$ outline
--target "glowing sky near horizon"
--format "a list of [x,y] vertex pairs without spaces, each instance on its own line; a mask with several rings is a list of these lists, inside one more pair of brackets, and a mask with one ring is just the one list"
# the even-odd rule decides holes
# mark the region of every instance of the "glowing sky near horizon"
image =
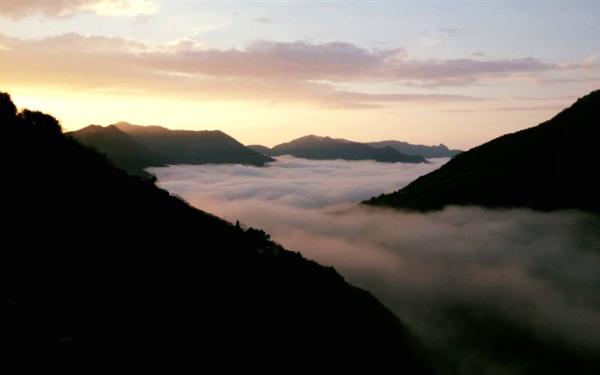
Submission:
[[10,92],[19,106],[46,111],[56,116],[70,131],[93,123],[104,125],[121,121],[189,129],[221,129],[244,143],[275,144],[310,133],[365,141],[397,139],[426,144],[444,143],[454,148],[469,148],[494,137],[542,122],[578,98],[600,87],[600,2],[429,1],[425,2],[391,1],[371,2],[265,1],[41,0],[0,0],[0,90]]

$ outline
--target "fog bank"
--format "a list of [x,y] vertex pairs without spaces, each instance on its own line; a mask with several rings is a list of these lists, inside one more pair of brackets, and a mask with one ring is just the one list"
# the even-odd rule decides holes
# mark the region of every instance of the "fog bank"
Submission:
[[544,213],[521,209],[505,210],[490,210],[474,207],[451,207],[439,212],[422,214],[359,206],[355,203],[375,195],[396,190],[419,176],[439,167],[447,159],[435,160],[429,165],[336,161],[314,161],[285,157],[265,168],[230,165],[179,166],[152,169],[163,188],[181,196],[195,206],[229,219],[266,230],[275,241],[323,264],[332,265],[349,281],[372,292],[432,345],[455,354],[459,362],[468,361],[470,351],[485,351],[485,338],[476,337],[477,349],[465,344],[465,337],[475,337],[483,327],[503,327],[507,335],[517,332],[544,346],[559,342],[563,351],[595,350],[600,346],[600,219],[596,216],[575,211]]

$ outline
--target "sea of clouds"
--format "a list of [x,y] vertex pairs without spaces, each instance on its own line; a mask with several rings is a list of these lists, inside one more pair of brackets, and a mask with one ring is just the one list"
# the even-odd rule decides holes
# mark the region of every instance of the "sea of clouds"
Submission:
[[395,191],[420,176],[439,167],[449,159],[434,159],[428,164],[379,163],[368,161],[315,161],[281,156],[277,161],[264,168],[238,165],[205,165],[152,168],[160,186],[204,210],[267,231],[275,241],[325,265],[333,265],[347,280],[372,292],[419,335],[441,350],[465,329],[455,319],[457,312],[468,320],[469,313],[486,311],[521,332],[532,332],[533,336],[557,338],[576,348],[600,348],[600,218],[576,210],[545,213],[522,209],[494,210],[472,207],[449,207],[442,211],[424,214],[361,206],[359,202],[381,193]]

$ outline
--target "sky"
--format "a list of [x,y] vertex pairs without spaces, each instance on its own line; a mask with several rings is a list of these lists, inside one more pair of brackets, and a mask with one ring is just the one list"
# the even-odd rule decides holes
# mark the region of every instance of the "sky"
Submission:
[[[428,344],[443,353],[450,353],[461,364],[460,368],[471,368],[475,362],[500,361],[502,369],[506,368],[494,345],[485,347],[486,338],[496,344],[505,340],[516,345],[513,355],[520,359],[521,350],[539,350],[546,355],[567,357],[570,350],[584,349],[596,354],[600,345],[600,301],[598,297],[600,257],[600,219],[596,216],[573,210],[546,213],[522,209],[487,209],[479,207],[451,207],[427,214],[361,206],[356,203],[380,193],[394,191],[443,164],[448,159],[432,159],[431,164],[378,163],[371,161],[315,160],[281,157],[266,168],[238,165],[182,165],[150,169],[158,178],[159,185],[199,208],[245,225],[266,230],[276,242],[324,265],[332,265],[346,280],[371,292]],[[452,313],[458,307],[466,309],[458,316]],[[503,331],[489,336],[498,325]],[[467,311],[477,312],[472,321]],[[492,319],[484,319],[490,311]],[[558,343],[557,350],[548,350]]]
[[424,144],[445,144],[453,148],[467,149],[500,135],[536,125],[600,85],[600,1],[165,1],[143,0],[0,0],[0,90],[9,92],[20,106],[43,110],[56,116],[68,131],[92,124],[106,125],[122,121],[145,125],[155,124],[177,129],[220,129],[244,143],[270,146],[308,134],[327,135],[361,141],[395,139]]

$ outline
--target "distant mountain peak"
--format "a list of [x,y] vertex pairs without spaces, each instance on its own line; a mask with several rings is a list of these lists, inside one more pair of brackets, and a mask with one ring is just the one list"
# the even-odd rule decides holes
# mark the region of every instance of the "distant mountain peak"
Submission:
[[84,135],[84,134],[88,136],[99,135],[105,136],[110,134],[119,136],[128,137],[128,135],[116,126],[114,125],[103,126],[94,124],[92,124],[73,132],[68,133],[75,135]]
[[309,141],[318,141],[326,139],[330,139],[329,137],[325,136],[320,136],[313,134],[308,134],[310,135],[303,136],[292,140],[290,143],[294,142]]
[[427,162],[423,157],[406,155],[391,148],[375,148],[365,144],[344,139],[332,138],[328,136],[319,136],[311,134],[275,146],[271,149],[259,148],[254,149],[263,153],[268,152],[271,156],[288,155],[303,158],[321,160],[341,159],[344,160],[373,160],[381,162],[395,162],[418,163]]
[[404,141],[390,140],[384,140],[386,141],[370,142],[366,144],[376,148],[391,147],[402,153],[409,155],[416,155],[428,158],[453,157],[462,152],[461,150],[450,150],[447,146],[442,143],[436,146],[430,146],[419,144],[412,144]]
[[232,163],[262,166],[274,159],[244,146],[232,137],[218,130],[203,131],[183,130],[173,130],[160,126],[141,126],[122,121],[105,127],[97,125],[91,125],[70,134],[75,137],[83,143],[96,148],[107,155],[118,166],[133,174],[147,175],[145,167],[178,164]]
[[169,131],[169,129],[162,126],[154,125],[136,125],[126,122],[122,121],[112,125],[127,133],[138,132],[150,133],[157,132],[163,133]]

